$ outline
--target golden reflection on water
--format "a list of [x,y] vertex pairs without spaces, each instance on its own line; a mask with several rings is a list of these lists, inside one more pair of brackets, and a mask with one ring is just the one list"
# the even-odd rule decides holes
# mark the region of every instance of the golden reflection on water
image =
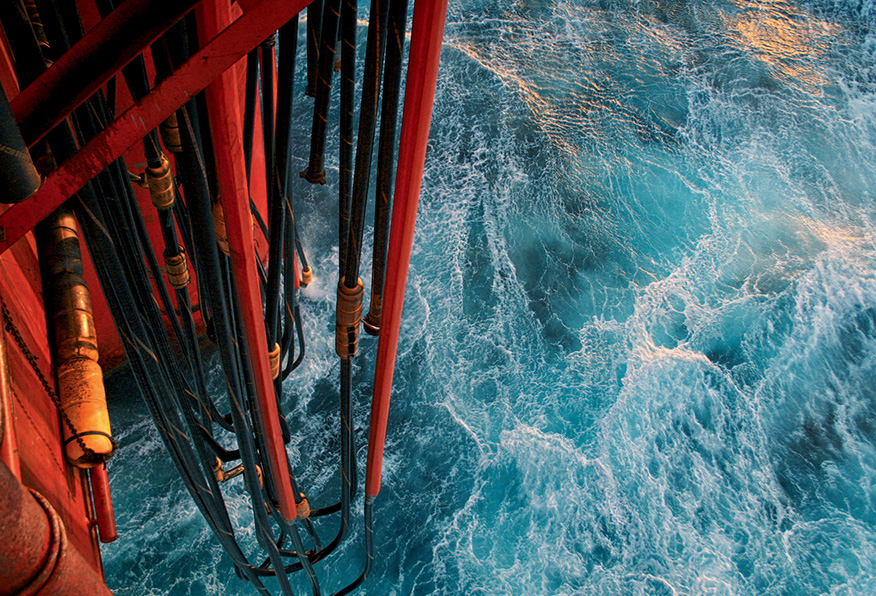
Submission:
[[829,46],[830,38],[837,35],[840,29],[837,25],[816,19],[810,14],[805,14],[785,0],[762,0],[754,3],[744,0],[735,0],[740,11],[734,15],[726,15],[724,19],[728,30],[736,34],[736,40],[742,48],[749,50],[755,57],[769,65],[772,73],[787,84],[797,82],[810,92],[820,94],[820,88],[828,83],[828,79],[813,67],[813,59],[823,56]]

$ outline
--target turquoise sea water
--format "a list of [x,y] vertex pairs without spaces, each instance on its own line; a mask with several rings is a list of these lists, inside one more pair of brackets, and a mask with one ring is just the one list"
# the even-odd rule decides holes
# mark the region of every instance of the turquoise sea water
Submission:
[[[362,595],[743,595],[876,594],[876,5],[872,0],[792,1],[461,0],[451,2],[403,327],[382,491],[374,509],[378,558]],[[120,595],[251,594],[238,579],[176,475],[146,412],[121,374],[116,376],[111,414],[122,446],[109,466],[121,538],[104,549],[108,585]],[[295,187],[299,226],[318,278],[302,295],[308,342],[307,363],[289,379],[287,408],[294,437],[288,452],[312,500],[330,502],[337,489],[337,363],[331,336],[336,265],[336,167],[326,188]],[[351,542],[317,569],[327,593],[355,577],[361,564],[361,525],[357,518]],[[360,461],[364,461],[368,406],[376,341],[366,336],[354,373]],[[311,100],[298,99],[299,170],[304,164]],[[232,514],[245,519],[247,503],[231,494]]]

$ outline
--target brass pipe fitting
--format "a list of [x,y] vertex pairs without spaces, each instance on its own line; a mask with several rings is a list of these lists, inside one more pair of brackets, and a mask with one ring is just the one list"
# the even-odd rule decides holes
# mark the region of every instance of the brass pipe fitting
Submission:
[[336,352],[342,358],[348,358],[356,354],[358,349],[359,327],[361,318],[364,289],[363,281],[359,277],[355,288],[347,288],[342,276],[338,286],[338,292],[336,316]]
[[174,112],[164,121],[160,124],[159,128],[162,142],[166,150],[172,153],[180,153],[182,150],[180,132],[176,112]]
[[166,210],[172,208],[175,199],[172,176],[169,163],[166,157],[162,155],[160,167],[152,168],[146,168],[144,175],[151,197],[154,206],[160,210]]
[[175,290],[183,289],[191,282],[190,274],[187,265],[187,260],[185,252],[182,248],[178,255],[172,256],[165,255],[165,264],[169,283]]
[[280,360],[281,352],[280,345],[276,342],[274,348],[268,353],[269,361],[272,377],[274,379],[278,379],[280,372]]

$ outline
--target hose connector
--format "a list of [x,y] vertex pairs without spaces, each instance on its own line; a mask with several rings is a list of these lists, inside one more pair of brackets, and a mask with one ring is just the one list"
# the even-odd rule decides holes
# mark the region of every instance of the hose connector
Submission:
[[375,336],[379,336],[382,310],[382,295],[376,294],[372,294],[368,312],[366,316],[363,320],[363,329],[370,335]]
[[217,243],[220,249],[225,255],[230,256],[230,250],[227,238],[226,224],[225,219],[224,209],[221,203],[217,201],[212,208],[214,222],[215,232]]
[[274,348],[268,353],[270,369],[272,375],[272,379],[278,379],[280,372],[280,363],[281,349],[279,344],[276,342]]
[[297,518],[302,519],[306,519],[310,517],[311,511],[308,501],[304,494],[305,493],[300,493],[300,501],[296,503],[296,508]]
[[306,286],[313,282],[313,274],[312,267],[308,266],[306,268],[302,269],[301,274],[301,285]]
[[156,209],[163,210],[171,209],[174,203],[174,194],[173,181],[170,166],[166,157],[162,155],[160,165],[154,168],[150,167],[145,170],[145,175],[146,183],[149,189],[152,201]]
[[182,150],[180,132],[176,112],[174,112],[165,120],[160,124],[159,128],[162,142],[166,150],[172,153],[180,153]]
[[174,289],[179,290],[183,289],[191,282],[190,274],[187,265],[187,258],[184,249],[180,246],[180,252],[176,255],[169,256],[166,252],[164,256],[168,280],[170,284]]
[[338,286],[338,292],[336,316],[336,352],[342,358],[349,358],[357,353],[358,346],[359,328],[361,317],[364,288],[363,281],[358,277],[355,288],[347,288],[342,276]]

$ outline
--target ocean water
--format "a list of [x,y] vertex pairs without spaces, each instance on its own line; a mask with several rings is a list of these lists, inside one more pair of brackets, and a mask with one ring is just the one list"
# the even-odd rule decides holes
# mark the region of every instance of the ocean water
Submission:
[[[876,4],[871,0],[640,0],[456,0],[450,5],[400,348],[383,486],[375,508],[377,561],[361,595],[876,595]],[[109,466],[121,538],[104,549],[107,583],[119,595],[248,595],[184,489],[141,403],[121,372],[112,382],[111,414],[122,446]],[[336,165],[326,187],[295,186],[294,203],[317,280],[301,294],[309,349],[306,363],[287,381],[291,460],[313,502],[331,502],[337,489],[337,362],[331,337],[336,264]],[[362,563],[360,498],[351,538],[338,554],[317,566],[326,594],[355,578]],[[354,368],[359,461],[364,461],[375,341],[366,335]],[[298,100],[296,168],[305,166],[310,99]],[[245,521],[249,505],[230,493],[232,516]],[[241,542],[255,544],[251,532],[241,529]]]

